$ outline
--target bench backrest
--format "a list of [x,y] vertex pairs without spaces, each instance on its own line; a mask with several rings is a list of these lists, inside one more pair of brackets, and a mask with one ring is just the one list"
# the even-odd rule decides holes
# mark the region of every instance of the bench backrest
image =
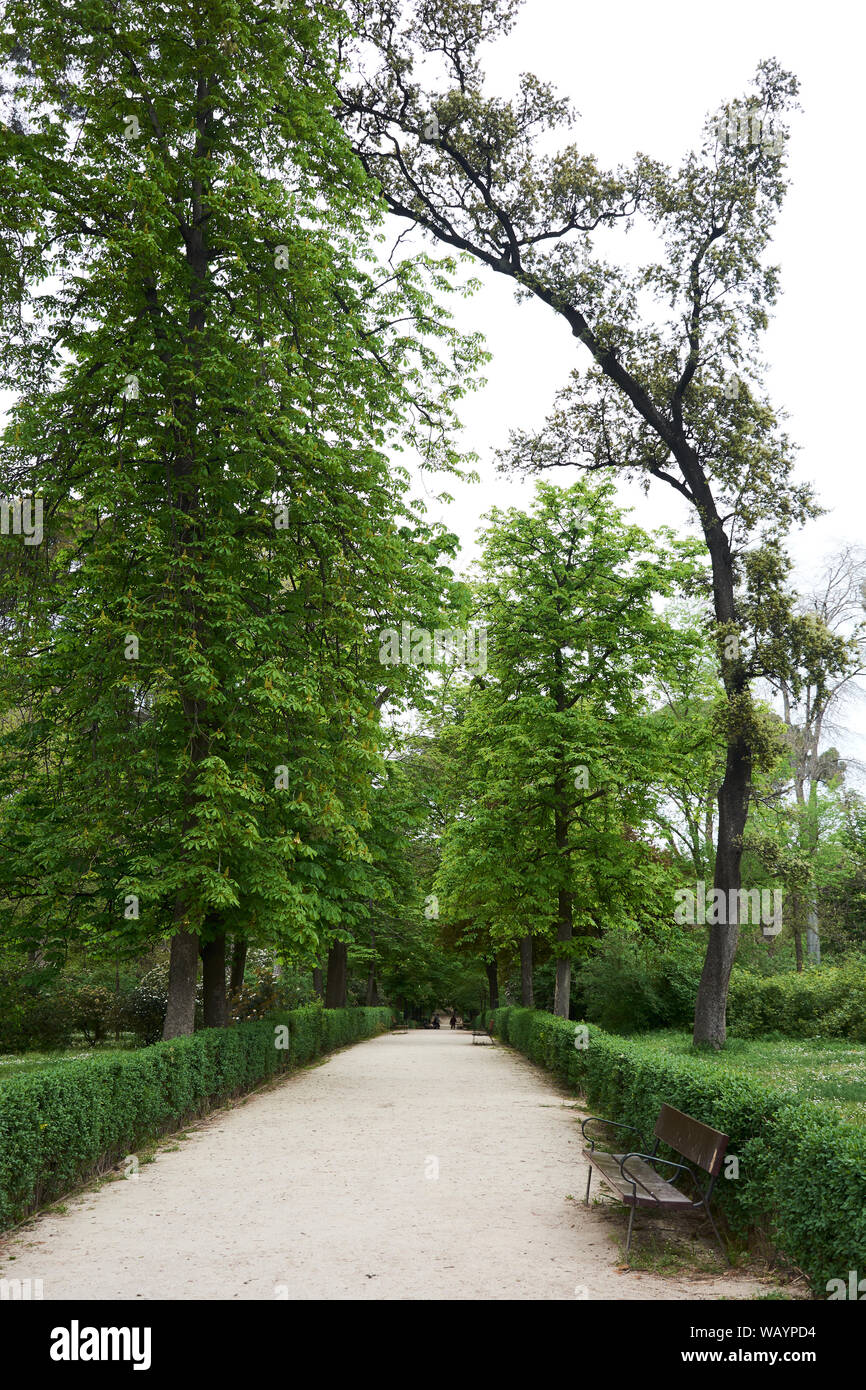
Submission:
[[663,1103],[654,1131],[655,1137],[715,1178],[721,1170],[725,1153],[730,1137]]

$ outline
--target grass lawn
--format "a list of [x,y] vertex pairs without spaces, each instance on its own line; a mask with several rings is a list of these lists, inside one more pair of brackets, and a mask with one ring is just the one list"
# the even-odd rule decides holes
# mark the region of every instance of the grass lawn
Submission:
[[791,1089],[798,1099],[830,1102],[845,1119],[866,1125],[866,1044],[837,1039],[730,1039],[722,1053],[694,1051],[689,1034],[672,1030],[661,1030],[640,1035],[641,1042],[656,1047],[661,1051],[688,1059],[691,1067],[713,1071],[723,1070]]

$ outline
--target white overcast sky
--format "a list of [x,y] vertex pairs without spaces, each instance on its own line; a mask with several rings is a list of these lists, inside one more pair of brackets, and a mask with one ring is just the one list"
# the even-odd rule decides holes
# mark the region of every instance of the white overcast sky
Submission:
[[[800,448],[798,472],[815,483],[827,514],[790,538],[797,585],[806,586],[825,559],[846,544],[863,545],[866,484],[859,414],[863,359],[864,286],[863,101],[862,50],[851,31],[855,8],[836,0],[814,7],[784,0],[728,0],[713,6],[686,0],[623,0],[617,5],[591,5],[570,0],[527,0],[513,34],[484,50],[490,89],[503,96],[514,89],[519,72],[533,71],[570,98],[581,115],[570,137],[607,167],[630,161],[637,150],[675,166],[698,140],[704,116],[745,91],[760,59],[773,57],[800,79],[802,111],[793,114],[789,158],[790,189],[781,213],[770,259],[781,266],[783,293],[764,343],[771,397],[789,416],[786,428]],[[466,446],[480,454],[482,482],[474,486],[449,485],[456,502],[446,510],[430,506],[459,533],[470,559],[480,516],[490,507],[526,504],[533,485],[510,480],[495,471],[492,452],[506,442],[509,429],[538,426],[572,367],[583,363],[584,351],[553,312],[536,302],[518,304],[506,279],[480,269],[485,288],[454,311],[460,325],[482,330],[494,359],[486,369],[487,387],[461,404]],[[660,483],[647,502],[636,489],[622,492],[624,499],[641,505],[639,521],[648,527],[685,522],[685,510],[672,490]],[[862,701],[845,712],[848,731],[837,739],[844,752],[866,759],[866,744],[856,725],[866,725]],[[571,481],[571,472],[557,469],[549,478],[560,483]]]

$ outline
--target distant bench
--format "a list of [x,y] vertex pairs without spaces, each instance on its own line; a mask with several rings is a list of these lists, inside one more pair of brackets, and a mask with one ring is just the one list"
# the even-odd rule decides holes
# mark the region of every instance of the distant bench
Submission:
[[[589,1203],[590,1187],[593,1169],[597,1170],[626,1206],[631,1207],[625,1256],[628,1260],[635,1212],[638,1207],[659,1210],[686,1211],[705,1211],[726,1260],[731,1263],[712,1216],[709,1204],[729,1140],[728,1136],[663,1103],[654,1130],[655,1145],[649,1150],[635,1127],[591,1116],[582,1122],[582,1132],[590,1147],[583,1151],[589,1165],[585,1204]],[[626,1153],[611,1153],[596,1149],[595,1142],[586,1132],[586,1127],[594,1123],[637,1134],[641,1144],[640,1150]],[[705,1186],[688,1165],[659,1157],[657,1150],[662,1143],[709,1175]],[[692,1183],[695,1196],[691,1197],[672,1185],[679,1173],[686,1174]],[[668,1181],[656,1171],[657,1166],[677,1170]]]
[[495,1045],[493,1034],[490,1028],[478,1028],[474,1027],[472,1031],[472,1044],[474,1045],[478,1042],[488,1043],[491,1045]]

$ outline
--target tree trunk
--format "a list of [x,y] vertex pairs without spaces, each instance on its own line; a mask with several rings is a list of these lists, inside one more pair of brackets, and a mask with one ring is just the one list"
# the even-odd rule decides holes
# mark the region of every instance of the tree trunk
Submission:
[[[554,836],[558,861],[561,866],[567,866],[568,830],[568,812],[571,798],[567,788],[567,779],[564,771],[559,770],[554,780]],[[566,1019],[570,1018],[570,1002],[571,960],[566,954],[557,952],[554,1003],[553,1014]],[[564,887],[558,890],[558,910],[557,943],[570,943],[573,935],[573,893]],[[566,695],[562,683],[559,679],[552,687],[558,713],[567,709]],[[555,667],[560,674],[564,663],[562,650],[557,650],[554,654]],[[560,757],[560,770],[565,763],[566,752],[563,748]]]
[[163,1034],[164,1039],[193,1034],[195,1025],[195,1000],[199,954],[199,942],[197,934],[189,931],[176,932],[171,941],[168,998]]
[[533,949],[531,933],[520,939],[521,987],[521,1004],[525,1007],[534,1008],[533,969]]
[[814,959],[816,964],[821,964],[819,925],[817,908],[813,899],[809,907],[806,932],[807,946],[807,952]]
[[491,1010],[499,1008],[498,977],[497,964],[495,958],[493,961],[485,962],[485,969],[487,974],[489,990],[490,1002],[489,1006]]
[[[739,890],[741,883],[742,836],[746,821],[751,777],[751,753],[742,738],[736,735],[728,743],[725,775],[718,794],[718,834],[714,886],[723,892],[725,905],[731,906],[731,890]],[[722,1048],[726,1038],[726,1005],[729,982],[739,934],[738,901],[736,897],[734,911],[721,914],[736,919],[709,925],[709,940],[697,995],[693,1039],[695,1044]]]
[[333,943],[329,951],[327,965],[327,979],[325,997],[325,1008],[342,1008],[346,1006],[347,988],[347,943],[338,941]]
[[[570,997],[571,963],[570,957],[557,955],[556,962],[555,992],[553,1013],[568,1020],[570,1013]],[[557,932],[557,943],[570,943],[573,935],[573,905],[571,892],[567,890],[559,890],[559,916]]]
[[235,995],[240,993],[243,987],[248,947],[247,939],[236,934],[233,943],[230,984],[230,994]]
[[802,901],[799,893],[793,893],[789,895],[792,933],[794,937],[796,969],[798,973],[803,971],[802,922]]
[[312,973],[313,991],[318,998],[323,999],[324,995],[324,977],[321,962],[318,962],[314,967]]
[[204,943],[201,949],[203,972],[203,1023],[205,1028],[225,1028],[228,1023],[225,974],[226,960],[226,936],[224,930],[212,940]]
[[[720,655],[721,670],[732,726],[728,730],[725,773],[718,794],[718,816],[714,887],[720,890],[727,908],[720,923],[710,924],[708,945],[697,994],[693,1038],[694,1044],[722,1048],[726,1038],[726,1007],[730,976],[739,934],[739,890],[741,886],[742,838],[746,823],[751,790],[752,752],[742,729],[734,722],[742,717],[742,701],[748,702],[749,686],[746,666],[738,650],[734,656]],[[712,564],[715,621],[725,629],[737,632],[733,555],[708,482],[690,447],[685,445],[675,453],[693,494]],[[730,911],[733,892],[735,907]]]
[[365,999],[366,1006],[373,1007],[378,1004],[378,997],[376,983],[375,933],[372,930],[370,934],[371,944],[371,949],[373,953],[369,967]]

